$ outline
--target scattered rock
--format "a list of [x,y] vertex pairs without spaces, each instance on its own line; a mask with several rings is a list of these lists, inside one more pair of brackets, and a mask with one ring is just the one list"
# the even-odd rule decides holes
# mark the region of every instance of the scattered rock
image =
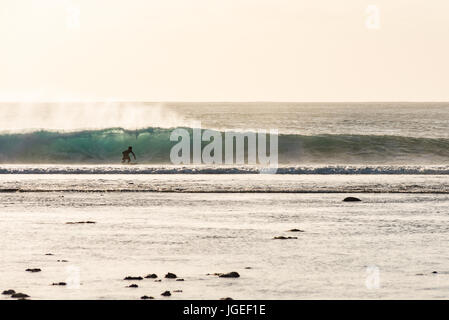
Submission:
[[146,276],[144,277],[147,278],[157,278],[158,276],[157,275],[153,273],[154,274],[149,274]]
[[288,230],[288,232],[306,232],[304,230],[296,229],[292,229]]
[[66,283],[64,282],[59,282],[55,283],[52,283],[53,286],[66,286]]
[[208,275],[219,276],[223,274],[224,273],[211,273],[213,274],[210,273],[205,274]]
[[180,290],[175,290],[172,292],[175,292],[180,293],[184,291]]
[[281,236],[277,236],[272,239],[275,239],[281,240],[292,239],[299,239],[296,237],[289,237]]
[[28,272],[32,272],[33,273],[37,272],[41,272],[41,269],[37,268],[30,268],[25,270]]
[[15,294],[15,291],[12,289],[8,289],[10,290],[6,290],[1,293],[4,295],[10,295]]
[[252,267],[245,267],[245,269],[252,269]]
[[49,253],[44,254],[48,256],[53,256],[55,254]]
[[57,260],[57,262],[68,262],[68,260]]
[[234,300],[230,297],[226,297],[224,298],[220,298],[220,300]]
[[166,291],[161,294],[163,296],[171,296],[171,295],[170,291]]
[[142,280],[144,279],[140,276],[128,276],[123,279],[125,280]]
[[29,297],[29,295],[22,293],[15,293],[10,296],[13,298],[25,298]]
[[354,202],[361,201],[359,198],[353,197],[347,197],[342,201],[349,202]]
[[93,221],[80,221],[76,222],[66,222],[66,224],[94,224],[97,222]]
[[178,277],[174,274],[169,272],[165,275],[165,278],[168,278],[173,279]]
[[433,271],[432,274],[437,274],[438,272],[437,271]]
[[237,278],[241,276],[236,272],[228,272],[230,273],[220,274],[219,277],[228,278]]
[[162,280],[161,279],[157,279],[157,280],[154,281],[156,282],[161,282]]
[[151,296],[147,296],[145,295],[140,298],[144,300],[150,299],[154,299],[155,298]]
[[176,279],[176,281],[184,281],[184,279],[182,278],[178,278],[180,279]]
[[132,284],[126,287],[133,288],[138,288],[138,285],[136,284]]

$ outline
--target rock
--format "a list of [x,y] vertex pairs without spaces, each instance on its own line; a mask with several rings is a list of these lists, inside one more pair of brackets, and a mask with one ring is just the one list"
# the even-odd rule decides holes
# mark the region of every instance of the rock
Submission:
[[161,282],[163,280],[160,279],[158,279],[153,281],[157,282]]
[[361,201],[359,198],[353,197],[347,197],[342,201],[349,202],[354,202]]
[[53,256],[55,254],[49,253],[44,254],[48,256]]
[[25,298],[29,297],[29,295],[22,293],[15,293],[10,296],[13,298]]
[[57,262],[69,262],[66,260],[57,260]]
[[176,281],[184,281],[184,279],[182,278],[178,278],[180,279],[176,279]]
[[170,291],[166,291],[160,294],[163,296],[171,296],[171,295]]
[[234,300],[230,297],[226,297],[224,298],[220,298],[220,300]]
[[123,279],[125,280],[142,280],[144,279],[140,276],[128,276]]
[[178,293],[182,293],[184,291],[180,290],[174,290],[174,292]]
[[147,278],[157,278],[158,276],[157,275],[153,273],[154,274],[149,274],[146,276],[144,277]]
[[437,271],[433,271],[432,274],[437,274],[438,272]]
[[7,290],[6,290],[1,293],[4,295],[10,295],[15,294],[15,291],[11,289]]
[[291,232],[306,232],[304,230],[296,229],[291,229],[287,231]]
[[277,236],[272,239],[275,239],[281,240],[292,239],[299,239],[296,237],[289,237],[281,236]]
[[136,284],[132,284],[127,287],[131,288],[138,288],[138,285]]
[[226,274],[220,274],[219,277],[228,278],[237,278],[241,276],[236,272],[232,271],[234,272],[224,273]]
[[80,221],[76,222],[66,222],[66,224],[94,224],[97,222],[93,221]]
[[66,283],[64,282],[59,282],[55,283],[52,283],[53,286],[66,286]]
[[37,272],[41,272],[41,269],[37,268],[30,268],[32,269],[28,268],[30,269],[26,269],[26,271],[34,273]]
[[151,296],[147,296],[145,295],[140,298],[144,300],[150,299],[154,299],[155,298]]
[[169,272],[165,275],[165,278],[168,278],[173,279],[178,277],[174,274]]
[[211,273],[213,274],[210,273],[205,274],[208,275],[219,276],[223,274],[224,273]]

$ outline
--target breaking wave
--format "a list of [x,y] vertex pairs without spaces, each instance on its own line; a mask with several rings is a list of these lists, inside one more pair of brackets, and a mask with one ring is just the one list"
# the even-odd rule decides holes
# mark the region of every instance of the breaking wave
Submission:
[[[17,164],[119,164],[121,159],[121,152],[131,144],[136,154],[139,164],[170,164],[170,149],[177,143],[169,140],[172,129],[151,127],[137,130],[128,130],[120,128],[115,128],[96,130],[86,130],[75,132],[41,131],[22,133],[6,133],[0,134],[0,163]],[[338,165],[349,165],[353,164],[364,165],[381,164],[398,165],[447,164],[449,159],[449,139],[441,138],[421,138],[398,136],[376,135],[331,135],[327,134],[310,136],[292,134],[290,135],[279,135],[279,163],[287,165],[317,164]],[[336,173],[345,173],[352,170],[361,170],[365,173],[379,173],[377,167],[365,167],[365,169],[344,169],[340,167],[320,169],[315,173],[325,173],[329,171]],[[308,173],[307,169],[294,169],[293,173]],[[191,133],[193,129],[185,128]],[[203,141],[203,146],[209,143]],[[215,170],[229,170],[217,168]]]

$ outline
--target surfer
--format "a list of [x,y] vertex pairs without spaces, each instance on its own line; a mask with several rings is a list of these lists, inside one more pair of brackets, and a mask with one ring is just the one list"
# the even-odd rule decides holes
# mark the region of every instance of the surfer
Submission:
[[136,159],[136,157],[132,150],[132,146],[129,146],[128,149],[122,152],[123,156],[122,161],[123,164],[125,161],[125,160],[129,160],[128,161],[129,164],[131,160],[129,154],[131,153],[134,157],[135,161]]

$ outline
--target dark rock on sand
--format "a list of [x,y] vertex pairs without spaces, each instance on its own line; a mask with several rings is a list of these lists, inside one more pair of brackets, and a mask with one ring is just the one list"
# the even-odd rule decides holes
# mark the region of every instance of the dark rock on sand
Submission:
[[57,260],[57,262],[68,262],[68,260]]
[[123,279],[125,280],[142,280],[144,279],[140,276],[128,276]]
[[66,222],[66,224],[94,224],[97,222],[93,221],[80,221],[76,222]]
[[157,282],[161,282],[163,280],[160,279],[158,279],[153,281]]
[[437,274],[438,272],[437,271],[433,271],[432,274]]
[[151,296],[147,296],[145,295],[140,298],[144,300],[150,299],[154,299],[155,298]]
[[230,297],[226,297],[224,298],[220,298],[220,300],[234,300]]
[[37,268],[30,268],[25,270],[28,272],[32,272],[33,273],[37,272],[41,272],[41,269]]
[[171,296],[171,295],[170,291],[166,291],[160,294],[163,296]]
[[306,232],[304,230],[296,229],[291,229],[287,231],[291,232]]
[[241,276],[236,272],[228,272],[230,273],[220,274],[219,277],[228,278],[237,278]]
[[342,201],[349,202],[356,202],[361,201],[359,198],[353,197],[347,197]]
[[178,278],[180,279],[176,279],[176,281],[184,281],[184,279],[182,278]]
[[299,239],[296,237],[289,237],[281,236],[277,236],[272,239],[275,239],[281,240],[292,239]]
[[6,290],[1,293],[4,295],[10,295],[15,294],[15,291],[12,289],[8,289],[10,290]]
[[210,274],[212,273],[208,273],[205,275],[210,275],[219,276],[223,274],[224,273],[214,273]]
[[44,254],[48,256],[53,256],[55,254],[49,253]]
[[173,279],[178,277],[174,274],[169,272],[169,274],[168,272],[165,276],[165,278],[168,278]]
[[53,286],[66,286],[66,283],[64,282],[59,282],[55,283],[52,283]]
[[158,276],[157,275],[153,273],[154,274],[149,274],[146,276],[144,277],[147,278],[157,278]]
[[138,288],[138,285],[136,284],[132,284],[126,287],[133,288]]
[[175,290],[172,292],[181,293],[184,291],[180,290]]
[[15,293],[10,296],[13,298],[25,298],[29,297],[29,295],[22,293]]

